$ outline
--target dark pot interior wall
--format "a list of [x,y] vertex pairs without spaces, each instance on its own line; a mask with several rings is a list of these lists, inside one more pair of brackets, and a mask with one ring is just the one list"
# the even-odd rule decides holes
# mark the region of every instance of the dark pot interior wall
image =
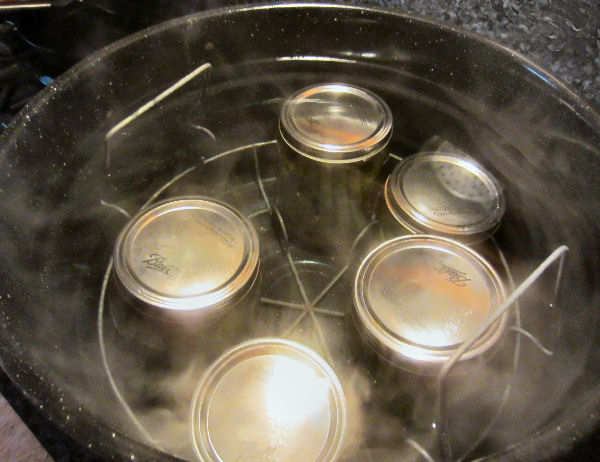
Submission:
[[[589,101],[600,107],[600,3],[586,0],[356,0],[327,2],[384,7],[425,16],[457,26],[495,40],[524,55],[572,86]],[[182,0],[175,2],[163,0],[105,0],[84,2],[88,7],[29,12],[11,16],[26,36],[42,46],[59,49],[67,64],[72,64],[92,51],[128,33],[168,19],[199,11],[230,5],[260,3],[256,1]]]

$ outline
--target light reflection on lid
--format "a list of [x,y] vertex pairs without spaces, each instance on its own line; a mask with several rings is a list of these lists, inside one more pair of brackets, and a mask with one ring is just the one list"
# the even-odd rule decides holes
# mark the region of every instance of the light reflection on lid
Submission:
[[214,315],[236,297],[244,294],[248,285],[253,283],[258,267],[258,239],[252,226],[241,214],[225,204],[208,198],[188,197],[163,201],[141,212],[132,219],[119,236],[115,249],[115,271],[122,284],[129,292],[147,305],[172,310],[206,310],[209,316]]
[[242,344],[229,351],[216,361],[203,378],[195,394],[192,408],[191,429],[194,448],[197,456],[204,461],[229,461],[246,460],[303,462],[308,461],[334,461],[340,450],[346,423],[346,405],[341,385],[325,361],[308,348],[290,341],[275,339],[257,339]]
[[[362,263],[357,274],[355,284],[355,321],[360,332],[376,351],[391,355],[390,360],[397,363],[424,362],[438,363],[448,359],[454,351],[492,312],[504,300],[504,290],[500,278],[490,265],[472,250],[449,239],[431,236],[406,236],[386,242],[373,251]],[[493,345],[502,333],[506,319],[506,315],[488,331],[466,355],[464,359],[481,353]]]
[[499,183],[492,175],[473,160],[459,155],[449,154],[422,153],[410,157],[398,164],[390,176],[385,187],[386,203],[392,214],[407,227],[417,233],[439,233],[454,237],[472,236],[484,233],[491,233],[499,223],[505,208],[504,197]]
[[280,132],[285,142],[302,155],[322,162],[344,163],[364,160],[381,151],[388,143],[392,130],[392,117],[390,109],[383,100],[371,92],[351,85],[337,83],[319,85],[303,89],[290,97],[282,107],[280,119]]

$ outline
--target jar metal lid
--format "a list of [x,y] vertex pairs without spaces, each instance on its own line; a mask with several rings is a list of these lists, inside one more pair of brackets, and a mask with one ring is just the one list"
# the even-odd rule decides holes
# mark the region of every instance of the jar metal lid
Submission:
[[259,244],[257,235],[251,223],[238,212],[226,204],[212,199],[200,197],[183,197],[160,202],[138,213],[123,230],[116,241],[114,256],[115,273],[123,287],[146,307],[149,315],[159,317],[176,312],[186,312],[209,318],[216,316],[224,312],[247,293],[256,280],[259,264]]
[[392,116],[390,108],[380,97],[365,89],[343,83],[332,83],[313,86],[301,90],[289,98],[283,105],[280,116],[280,132],[283,139],[290,147],[302,155],[317,161],[328,163],[348,163],[367,160],[386,147],[390,139],[392,131]]
[[336,461],[341,449],[346,426],[346,403],[342,388],[332,369],[315,352],[300,344],[286,340],[265,338],[247,341],[228,351],[208,369],[195,392],[192,404],[191,423],[191,435],[195,453],[201,461],[275,460],[285,462]]
[[[417,235],[396,238],[382,244],[371,252],[360,265],[355,280],[353,318],[359,332],[373,349],[392,362],[403,367],[420,370],[447,360],[455,351],[488,317],[505,300],[505,291],[502,281],[492,266],[473,250],[450,239],[435,236]],[[465,353],[461,359],[471,358],[482,353],[495,344],[504,331],[507,319],[505,314]]]
[[487,171],[472,159],[463,156],[451,154],[422,153],[410,157],[399,163],[388,178],[385,187],[385,200],[388,208],[397,221],[413,233],[428,233],[439,234],[471,242],[482,240],[489,236],[499,224],[505,210],[504,197],[500,183]]

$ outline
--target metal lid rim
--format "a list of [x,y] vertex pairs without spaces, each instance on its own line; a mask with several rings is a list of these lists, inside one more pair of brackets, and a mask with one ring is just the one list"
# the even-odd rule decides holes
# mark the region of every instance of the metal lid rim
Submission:
[[[418,364],[425,365],[440,364],[447,360],[462,342],[447,349],[434,349],[412,343],[405,343],[399,338],[392,336],[385,329],[372,330],[378,327],[377,321],[371,314],[364,296],[364,291],[360,283],[364,278],[369,265],[381,250],[399,241],[405,240],[424,239],[440,240],[451,243],[465,250],[480,263],[492,281],[500,304],[506,298],[505,289],[499,276],[486,260],[470,248],[451,239],[432,235],[410,235],[395,238],[381,244],[370,252],[361,264],[356,274],[353,293],[353,319],[358,330],[369,339],[368,343],[375,349],[382,346],[386,349],[394,352],[395,357],[388,359],[394,363],[406,364],[415,363],[415,359],[405,354],[407,349],[417,351],[421,354],[429,352],[434,353],[447,352],[449,355],[424,355],[426,360],[419,360]],[[505,313],[497,322],[493,324],[461,358],[461,362],[479,355],[491,348],[499,339],[505,330],[508,319],[508,313]]]
[[491,235],[495,227],[499,225],[505,210],[505,199],[499,182],[493,175],[473,160],[468,160],[468,163],[477,167],[480,173],[494,188],[496,195],[496,206],[493,213],[489,214],[485,220],[469,225],[460,226],[445,224],[421,214],[407,199],[398,185],[400,178],[405,171],[417,162],[426,158],[437,157],[456,160],[462,163],[467,161],[460,156],[450,154],[428,153],[420,153],[403,160],[397,165],[389,176],[384,187],[384,191],[387,207],[398,221],[404,221],[399,216],[404,215],[413,222],[421,225],[422,231],[429,230],[449,235],[465,236],[481,234],[486,235]]
[[[240,213],[227,204],[214,199],[202,196],[182,196],[158,202],[138,212],[123,229],[116,240],[113,257],[114,263],[114,270],[119,281],[132,296],[151,309],[166,310],[185,313],[208,311],[205,316],[208,318],[219,315],[226,310],[227,306],[243,296],[249,291],[257,277],[259,269],[259,247],[258,236],[252,224]],[[240,267],[232,277],[233,282],[245,273],[244,279],[238,281],[237,287],[230,291],[225,290],[228,286],[227,282],[211,291],[199,295],[179,297],[159,294],[143,286],[131,272],[130,268],[124,260],[124,248],[128,235],[135,226],[139,219],[155,210],[168,204],[186,200],[206,202],[219,205],[227,210],[240,220],[241,224],[248,233],[247,239],[248,251],[240,263]],[[194,304],[189,308],[180,306],[184,300],[189,304]],[[199,303],[193,303],[195,299]]]

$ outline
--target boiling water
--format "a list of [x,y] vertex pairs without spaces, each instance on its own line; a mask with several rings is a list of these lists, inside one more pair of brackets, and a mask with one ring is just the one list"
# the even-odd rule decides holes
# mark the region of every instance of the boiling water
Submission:
[[[97,416],[131,438],[180,458],[193,458],[189,433],[190,398],[205,369],[223,351],[202,348],[183,360],[155,349],[134,336],[125,339],[115,327],[110,314],[110,257],[116,236],[132,214],[149,202],[184,195],[202,195],[226,201],[251,219],[259,234],[261,250],[260,305],[254,320],[242,329],[239,341],[252,337],[281,336],[304,343],[329,361],[342,383],[348,400],[349,422],[343,460],[404,460],[437,453],[435,398],[430,379],[395,370],[369,354],[364,355],[347,317],[352,304],[351,291],[353,273],[362,255],[383,239],[373,216],[361,217],[369,224],[346,259],[287,244],[271,207],[276,197],[280,157],[276,141],[279,107],[284,98],[295,90],[314,83],[342,81],[372,89],[390,105],[395,120],[391,152],[400,158],[414,153],[434,135],[466,151],[495,174],[506,187],[507,213],[493,243],[483,249],[508,282],[510,275],[518,283],[557,246],[565,243],[573,249],[563,283],[569,290],[551,307],[554,273],[547,275],[521,298],[520,325],[549,351],[508,329],[493,359],[471,363],[468,372],[451,376],[448,388],[450,439],[455,457],[483,455],[502,450],[543,424],[564,402],[583,365],[596,316],[581,301],[590,291],[591,280],[572,269],[585,267],[579,243],[589,241],[588,217],[578,209],[570,186],[562,182],[569,171],[569,152],[593,149],[579,144],[567,133],[545,132],[535,121],[528,125],[508,123],[520,110],[518,100],[501,102],[490,112],[490,102],[476,101],[408,72],[377,66],[316,58],[289,62],[271,61],[216,69],[205,94],[200,84],[184,87],[113,136],[109,143],[110,165],[99,141],[111,127],[102,127],[75,147],[89,156],[77,168],[60,214],[65,235],[48,237],[47,249],[56,257],[47,263],[45,274],[66,274],[60,266],[85,261],[86,283],[71,300],[67,279],[52,289],[64,294],[52,326],[64,325],[67,333],[85,339],[78,364],[71,366],[82,385],[74,395]],[[123,109],[122,118],[145,102],[141,100]],[[566,172],[548,169],[548,156]],[[70,335],[66,335],[55,347],[68,349]],[[395,162],[392,157],[383,169],[389,173]],[[70,233],[77,238],[71,243],[63,239]]]

